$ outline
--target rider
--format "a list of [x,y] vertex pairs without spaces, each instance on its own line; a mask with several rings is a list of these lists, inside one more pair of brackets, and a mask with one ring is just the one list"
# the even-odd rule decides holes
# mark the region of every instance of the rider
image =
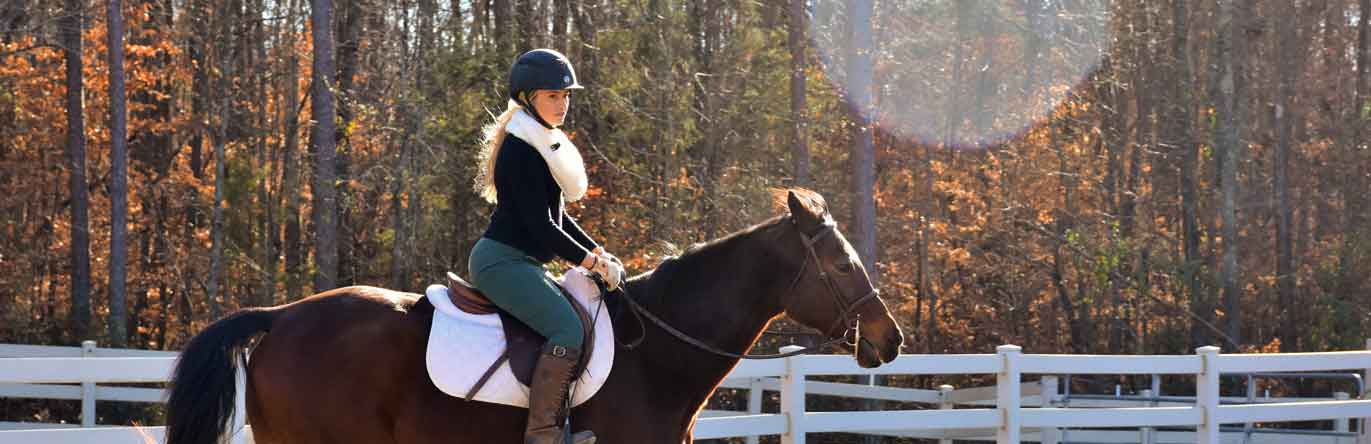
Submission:
[[[569,106],[570,90],[582,88],[567,57],[551,49],[535,49],[518,56],[509,73],[509,100],[506,110],[491,124],[485,127],[480,159],[483,168],[475,183],[476,192],[496,206],[484,235],[470,251],[469,272],[474,284],[496,305],[548,338],[536,364],[530,388],[528,420],[524,444],[561,444],[565,436],[563,429],[569,408],[569,387],[578,375],[572,374],[583,350],[583,328],[576,312],[547,274],[544,265],[557,257],[601,275],[613,290],[623,278],[623,264],[593,241],[564,210],[564,201],[576,201],[585,195],[588,183],[583,161],[576,147],[558,127],[564,122]],[[594,433],[585,430],[571,437],[573,444],[594,444]]]

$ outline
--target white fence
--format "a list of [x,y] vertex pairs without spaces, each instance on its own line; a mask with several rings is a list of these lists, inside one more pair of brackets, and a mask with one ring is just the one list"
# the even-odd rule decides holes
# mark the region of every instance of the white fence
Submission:
[[[80,429],[73,425],[42,423],[0,423],[0,444],[40,444],[137,443],[143,444],[161,442],[164,434],[164,427],[117,427],[96,425],[96,401],[114,401],[159,403],[165,401],[165,390],[152,388],[105,387],[98,384],[131,383],[163,383],[168,381],[175,364],[177,352],[97,348],[93,341],[84,341],[82,347],[58,347],[0,344],[0,397],[77,400],[82,401]],[[252,442],[245,426],[244,370],[237,371],[238,409],[232,424],[235,432],[230,444],[247,444]]]
[[[906,355],[877,369],[862,369],[848,356],[798,356],[781,360],[745,362],[734,370],[724,387],[749,389],[749,412],[706,411],[694,428],[695,439],[746,437],[753,443],[758,435],[780,435],[783,444],[803,444],[808,433],[843,432],[942,439],[992,439],[1000,443],[1027,441],[1059,443],[1068,432],[1072,441],[1113,442],[1185,441],[1212,444],[1246,438],[1245,442],[1318,442],[1371,444],[1364,426],[1352,435],[1348,419],[1371,417],[1371,400],[1275,400],[1237,405],[1220,405],[1219,374],[1353,370],[1371,376],[1371,351],[1287,354],[1221,355],[1216,347],[1203,347],[1195,355],[1161,356],[1047,355],[1021,353],[1019,346],[1000,346],[995,354],[965,355]],[[28,430],[8,430],[0,423],[0,443],[144,443],[161,441],[162,427],[94,427],[95,401],[161,402],[163,390],[105,387],[97,384],[167,381],[174,364],[174,354],[101,349],[88,342],[82,349],[0,345],[0,396],[83,400],[82,428],[27,424]],[[1093,403],[1101,408],[1061,407],[1055,375],[1191,375],[1196,379],[1194,403],[1143,401],[1133,406]],[[807,376],[838,375],[996,375],[997,386],[956,390],[948,386],[927,390],[808,381]],[[938,409],[842,412],[806,412],[805,396],[813,394],[932,404]],[[1271,435],[1254,435],[1250,429],[1225,434],[1220,425],[1334,419],[1337,428],[1328,440],[1308,435],[1285,441]],[[244,422],[244,373],[239,369],[238,415],[233,421],[234,444],[252,442]],[[762,395],[767,390],[780,391],[780,413],[761,414]],[[1100,428],[1140,428],[1137,432],[1092,430]],[[1040,380],[1024,382],[1023,375],[1045,375]],[[1156,427],[1190,428],[1195,431],[1160,430]],[[77,386],[48,384],[81,383]]]
[[[1261,399],[1240,405],[1220,405],[1220,401],[1235,403],[1247,401],[1247,397],[1219,397],[1219,374],[1237,374],[1355,370],[1366,376],[1371,368],[1371,351],[1318,353],[1221,355],[1217,347],[1204,347],[1187,356],[1024,355],[1017,346],[1000,346],[993,355],[906,355],[877,369],[862,369],[848,356],[796,356],[784,362],[740,365],[723,387],[749,390],[749,412],[707,411],[695,428],[695,439],[747,436],[752,443],[755,435],[780,435],[782,443],[804,443],[807,433],[844,432],[951,440],[991,440],[1001,443],[1028,441],[1051,443],[1066,442],[1064,428],[1086,429],[1070,431],[1071,442],[1195,442],[1206,444],[1225,442],[1371,443],[1364,427],[1354,434],[1350,432],[1351,419],[1371,416],[1371,400],[1351,400],[1347,394],[1324,399]],[[1092,408],[1061,408],[1056,376],[1025,383],[1022,376],[1029,375],[1190,375],[1197,381],[1192,403],[1179,404],[1174,396],[1165,401],[1087,401]],[[958,390],[943,385],[938,391],[884,387],[868,387],[808,381],[806,376],[914,374],[929,375],[996,374],[997,386]],[[805,412],[804,395],[827,395],[934,404],[937,410],[841,412]],[[1253,423],[1333,419],[1336,430],[1316,435],[1297,430],[1272,435],[1249,427]],[[761,414],[759,407],[763,391],[780,390],[780,414]],[[1156,427],[1193,428],[1194,432],[1162,431]],[[1246,424],[1246,428],[1224,431],[1221,424]],[[994,408],[955,409],[959,405],[987,405]],[[1128,427],[1138,431],[1099,430]],[[1155,391],[1142,397],[1155,398]]]

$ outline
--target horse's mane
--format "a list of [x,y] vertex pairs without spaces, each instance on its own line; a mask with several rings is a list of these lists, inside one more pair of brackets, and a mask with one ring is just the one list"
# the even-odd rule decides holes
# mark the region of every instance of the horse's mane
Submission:
[[788,196],[792,193],[813,213],[822,217],[827,217],[828,212],[826,203],[821,195],[813,191],[801,188],[771,189],[773,206],[781,213],[773,216],[765,221],[731,233],[719,238],[693,244],[677,256],[666,257],[652,272],[640,276],[645,280],[670,279],[681,274],[688,276],[697,275],[696,271],[705,266],[717,264],[717,255],[730,249],[738,243],[751,239],[757,234],[789,219],[788,208]]
[[719,253],[737,243],[750,238],[757,233],[783,221],[788,215],[777,215],[763,222],[712,240],[693,244],[678,255],[666,257],[650,274],[656,276],[664,274],[669,275],[692,270],[700,265],[707,263]]

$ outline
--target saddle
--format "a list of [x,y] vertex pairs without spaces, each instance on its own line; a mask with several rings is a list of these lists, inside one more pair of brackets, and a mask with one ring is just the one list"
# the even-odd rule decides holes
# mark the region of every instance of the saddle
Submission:
[[[508,361],[511,369],[518,381],[526,386],[531,386],[532,377],[538,358],[547,340],[540,334],[522,321],[497,307],[482,292],[453,272],[448,272],[449,286],[449,298],[457,308],[464,312],[477,315],[499,314],[506,341],[506,348],[500,358],[494,361],[472,388],[466,399],[471,399],[505,361]],[[574,309],[583,326],[584,349],[573,373],[579,375],[584,371],[593,352],[594,344],[594,321],[584,307],[563,286],[557,285],[562,295]]]

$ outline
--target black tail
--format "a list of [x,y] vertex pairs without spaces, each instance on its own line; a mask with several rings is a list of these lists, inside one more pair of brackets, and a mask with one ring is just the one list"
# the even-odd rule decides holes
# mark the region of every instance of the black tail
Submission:
[[235,370],[241,354],[242,346],[253,336],[269,330],[278,312],[268,308],[247,308],[214,323],[193,338],[180,355],[171,381],[167,407],[166,444],[218,444],[234,413],[235,383]]

